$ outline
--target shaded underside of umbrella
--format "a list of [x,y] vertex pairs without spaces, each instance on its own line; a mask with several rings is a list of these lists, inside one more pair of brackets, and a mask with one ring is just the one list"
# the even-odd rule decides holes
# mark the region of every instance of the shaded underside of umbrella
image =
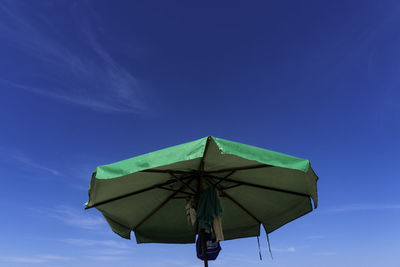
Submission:
[[197,232],[196,227],[188,223],[185,210],[187,198],[198,197],[202,187],[214,186],[218,191],[223,212],[222,226],[225,240],[246,237],[259,236],[261,224],[268,233],[313,210],[311,199],[317,208],[317,177],[312,168],[309,161],[280,153],[210,136],[197,140],[107,165],[99,166],[93,174],[89,190],[89,200],[86,205],[86,209],[94,207],[101,212],[114,232],[128,240],[133,230],[138,243],[194,243]]

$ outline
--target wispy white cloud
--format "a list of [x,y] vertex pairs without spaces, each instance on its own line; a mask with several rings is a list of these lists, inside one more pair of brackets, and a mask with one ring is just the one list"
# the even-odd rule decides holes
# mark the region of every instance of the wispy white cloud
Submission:
[[[65,239],[62,241],[71,245],[86,247],[90,247],[94,246],[97,247],[99,246],[104,247],[108,247],[116,249],[125,249],[129,248],[126,244],[112,240],[99,240],[87,239],[67,238],[69,239]],[[120,254],[121,250],[102,250],[103,252],[105,251],[106,253],[103,253],[108,255],[113,254]]]
[[341,212],[360,211],[371,211],[390,210],[395,210],[400,209],[400,204],[352,204],[354,205],[349,205],[330,209],[329,211],[334,212]]
[[100,240],[92,239],[72,238],[62,239],[61,241],[72,246],[75,246],[84,248],[86,252],[85,258],[89,259],[92,261],[121,261],[123,260],[132,253],[132,248],[125,243],[112,240]]
[[[132,253],[132,250],[129,246],[129,249],[124,249],[125,247],[128,248],[128,247],[121,243],[118,243],[116,247],[114,244],[109,244],[112,246],[108,246],[112,248],[110,248],[100,249],[96,244],[95,249],[88,251],[90,252],[97,255],[116,256],[120,255],[124,255]],[[72,244],[74,243],[73,241]],[[107,246],[109,245],[104,245]]]
[[22,256],[0,256],[0,261],[4,262],[15,263],[38,264],[53,261],[64,261],[71,260],[71,258],[69,257],[60,256],[56,255],[43,255],[41,256],[28,257]]
[[[87,192],[92,173],[94,169],[95,164],[81,164],[80,162],[71,164],[75,168],[64,168],[60,171],[52,167],[50,163],[43,159],[43,157],[33,157],[33,153],[28,153],[15,148],[8,148],[0,146],[0,164],[3,163],[10,166],[8,168],[13,168],[17,167],[18,169],[28,173],[30,178],[37,178],[50,177],[54,178],[56,176],[61,178],[64,177],[68,177],[68,179],[57,179],[56,181],[67,185],[74,189]],[[42,174],[50,174],[51,176],[47,175],[45,176]],[[32,174],[40,174],[38,175],[30,175]]]
[[122,257],[110,256],[103,256],[99,255],[101,256],[92,256],[87,258],[90,258],[91,260],[100,261],[119,261],[123,259]]
[[44,258],[42,259],[51,260],[70,260],[73,258],[68,257],[53,255],[45,255],[40,257]]
[[80,228],[89,230],[93,230],[101,228],[106,226],[105,219],[100,216],[92,214],[82,208],[82,210],[75,209],[67,206],[59,206],[53,210],[49,215],[51,217],[57,219],[62,222],[69,225]]
[[296,252],[296,248],[294,247],[290,247],[286,248],[272,248],[271,250],[274,252],[288,252],[293,253],[291,252]]
[[19,256],[14,257],[10,257],[6,256],[8,257],[0,257],[0,261],[6,262],[23,263],[41,263],[46,262],[46,259],[44,259],[41,257],[17,257]]
[[50,173],[54,175],[60,176],[61,174],[60,172],[56,170],[45,166],[35,162],[25,154],[18,152],[20,153],[18,153],[11,155],[10,155],[13,159],[22,164],[26,167],[41,170]]
[[[10,1],[2,1],[0,5],[0,29],[2,33],[3,42],[12,43],[14,48],[18,48],[36,61],[38,66],[45,66],[49,72],[44,77],[42,71],[33,69],[31,83],[24,83],[4,77],[0,77],[2,81],[10,86],[65,102],[83,106],[99,111],[110,112],[128,112],[141,113],[146,110],[143,98],[143,92],[133,74],[117,62],[97,38],[96,28],[92,26],[87,16],[76,14],[77,10],[89,9],[87,13],[93,13],[89,6],[83,6],[74,9],[72,4],[65,12],[69,12],[72,20],[76,23],[71,23],[69,27],[75,27],[76,32],[74,41],[79,43],[79,49],[67,42],[63,42],[54,23],[44,16],[45,11],[41,9],[41,5],[35,6],[36,19],[22,12],[21,3],[14,3]],[[76,2],[75,5],[84,5],[84,2]],[[80,51],[87,49],[86,53]]]
[[107,223],[103,217],[84,210],[82,204],[82,209],[73,208],[69,206],[61,205],[52,208],[30,208],[28,209],[42,216],[46,216],[55,219],[64,224],[83,229],[88,230],[93,230],[104,229],[107,227]]
[[56,176],[61,176],[62,174],[57,170],[53,168],[49,167],[42,163],[35,161],[27,154],[18,150],[14,149],[6,149],[2,147],[0,147],[0,160],[9,164],[18,164],[20,168],[23,167],[24,169],[37,170],[44,172],[49,173]]

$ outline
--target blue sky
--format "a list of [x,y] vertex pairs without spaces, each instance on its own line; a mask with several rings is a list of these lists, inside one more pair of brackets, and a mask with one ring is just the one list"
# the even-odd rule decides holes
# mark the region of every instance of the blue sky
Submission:
[[96,210],[83,211],[91,172],[98,166],[210,135],[250,144],[309,159],[319,177],[319,207],[313,212],[270,234],[274,260],[268,257],[265,234],[260,240],[264,260],[259,262],[256,238],[223,242],[220,257],[209,266],[363,266],[398,266],[400,245],[399,153],[400,113],[400,5],[397,1],[112,1],[20,1],[2,0],[0,4],[0,168],[2,175],[0,237],[0,266],[170,266],[203,266],[196,258],[194,245],[138,245],[114,235]]

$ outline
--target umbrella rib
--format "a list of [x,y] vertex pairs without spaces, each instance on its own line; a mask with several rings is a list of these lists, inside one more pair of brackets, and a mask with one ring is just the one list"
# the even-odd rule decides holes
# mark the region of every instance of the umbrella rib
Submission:
[[[138,227],[139,227],[146,221],[151,217],[158,211],[167,203],[177,194],[179,190],[182,190],[185,186],[183,185],[176,191],[170,195],[160,204],[154,209],[145,217],[134,227],[133,226],[133,231],[136,231]],[[194,177],[190,179],[189,184],[194,178]]]
[[244,206],[234,199],[222,189],[222,187],[216,184],[212,183],[208,178],[204,177],[208,182],[214,186],[223,193],[223,195],[227,197],[229,199],[239,207],[251,217],[256,221],[259,223],[261,223],[262,222],[244,207]]
[[165,187],[161,186],[158,187],[158,188],[170,191],[181,193],[186,194],[191,196],[195,196],[194,195],[193,193],[186,192],[181,190],[170,188]]
[[[306,194],[288,190],[275,188],[267,186],[255,184],[250,183],[242,181],[238,181],[226,178],[225,181],[227,181],[237,183],[243,185],[264,189],[284,193],[300,196],[309,198],[311,196]],[[222,178],[218,177],[209,175],[206,175],[211,178],[220,180],[224,178]]]
[[[88,209],[111,202],[124,198],[132,196],[137,194],[146,192],[153,189],[158,188],[158,187],[167,185],[172,184],[178,182],[175,180],[169,180],[169,181],[151,186],[140,190],[129,193],[102,201],[99,202],[85,207],[85,210]],[[190,176],[182,178],[182,180],[187,179],[192,177],[193,176]]]
[[[229,199],[239,207],[251,217],[259,224],[263,224],[262,222],[249,211],[241,204],[224,191],[223,191],[221,187],[219,185],[219,190]],[[268,232],[266,233],[267,237],[268,245],[271,256],[272,258],[272,253],[270,245],[269,237],[268,236]],[[261,257],[261,252],[260,255]],[[258,236],[257,237],[258,239]]]
[[261,224],[261,221],[256,217],[241,204],[236,200],[233,198],[228,194],[226,192],[219,188],[219,190],[221,190],[225,196],[229,199],[239,207],[251,217],[256,221]]
[[225,176],[214,185],[216,186],[222,182],[226,179],[228,178],[235,173],[235,170],[232,171],[228,174]]
[[271,165],[267,165],[263,164],[262,165],[258,165],[242,167],[233,168],[219,169],[221,170],[210,171],[206,172],[207,174],[216,173],[232,171],[248,170],[251,169],[264,168],[275,167]]
[[240,186],[242,186],[242,184],[237,184],[233,185],[225,187],[221,187],[222,190],[226,190],[234,188]]
[[[221,187],[222,186],[216,186],[223,194],[225,196],[229,199],[240,208],[254,220],[260,225],[261,224],[262,224],[261,220],[260,220],[254,215],[249,211],[241,204],[224,191]],[[268,233],[267,234],[267,238],[269,250],[271,254],[271,258],[272,256],[272,254],[269,240]],[[208,178],[204,177],[207,180],[212,184],[213,184]]]
[[183,196],[177,196],[175,197],[171,198],[173,199],[186,199],[189,197]]
[[196,193],[196,189],[195,191],[190,185],[186,183],[181,179],[175,175],[171,172],[170,175],[175,179],[186,187],[190,189],[193,193]]

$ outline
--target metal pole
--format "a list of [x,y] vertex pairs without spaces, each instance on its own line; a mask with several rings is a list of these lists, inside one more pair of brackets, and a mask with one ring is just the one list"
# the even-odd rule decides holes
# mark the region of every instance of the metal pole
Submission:
[[[208,266],[207,247],[205,235],[205,229],[199,229],[199,236],[201,239],[201,243],[203,254],[204,267],[208,267]],[[204,178],[204,165],[202,162],[201,167],[202,171],[200,176],[199,177],[199,184],[198,186],[199,198],[202,191],[202,181]]]
[[205,236],[205,229],[202,229],[200,230],[201,234],[202,242],[202,246],[204,261],[204,266],[207,267],[208,267],[208,263],[207,250],[207,246]]
[[[200,197],[202,190],[202,181],[204,178],[204,160],[206,156],[210,140],[211,140],[211,136],[210,135],[207,139],[204,151],[203,156],[200,163],[199,169],[200,173],[198,187],[198,197]],[[204,267],[208,267],[207,247],[205,235],[205,229],[199,229],[199,235],[202,240],[202,247],[204,260]]]

